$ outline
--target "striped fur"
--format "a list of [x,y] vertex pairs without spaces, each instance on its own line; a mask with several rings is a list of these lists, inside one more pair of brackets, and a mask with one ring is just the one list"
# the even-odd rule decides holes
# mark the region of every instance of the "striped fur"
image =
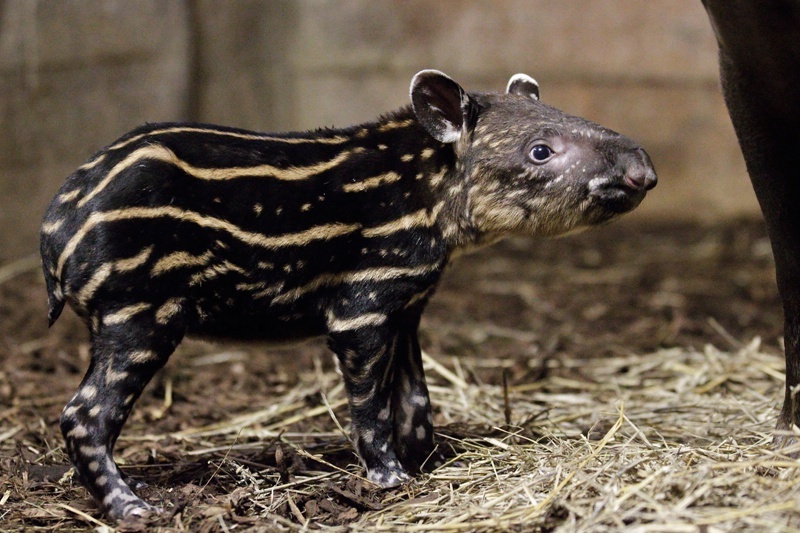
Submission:
[[[350,402],[354,443],[371,481],[383,486],[397,485],[430,461],[434,450],[429,400],[422,370],[417,330],[421,314],[452,254],[511,233],[557,234],[605,221],[636,206],[645,192],[620,183],[633,169],[653,172],[644,154],[631,140],[538,102],[538,86],[526,77],[514,84],[511,94],[468,94],[440,72],[424,71],[412,83],[412,106],[360,127],[295,134],[263,134],[210,125],[158,124],[141,127],[101,151],[70,176],[49,207],[42,226],[41,247],[52,324],[67,302],[84,318],[92,334],[92,364],[80,388],[63,412],[61,424],[70,457],[81,480],[112,519],[151,511],[124,482],[111,456],[113,445],[139,393],[187,333],[280,341],[324,335],[340,361]],[[533,141],[565,146],[562,160],[553,165],[534,165],[526,155]]]

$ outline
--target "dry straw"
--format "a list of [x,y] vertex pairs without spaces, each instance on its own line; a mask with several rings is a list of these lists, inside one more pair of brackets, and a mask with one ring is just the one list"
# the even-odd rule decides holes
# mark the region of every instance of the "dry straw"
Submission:
[[[351,459],[335,464],[306,445],[310,441],[343,440],[344,394],[334,372],[311,371],[269,407],[210,426],[192,428],[168,435],[150,435],[142,440],[179,440],[193,457],[208,457],[261,446],[272,438],[305,462],[307,467],[282,478],[274,470],[250,468],[230,456],[217,464],[235,478],[248,516],[258,518],[258,527],[376,531],[614,531],[713,531],[748,530],[795,531],[800,525],[799,462],[772,448],[771,442],[783,380],[781,356],[763,351],[758,339],[730,354],[708,345],[704,350],[666,349],[648,354],[622,357],[560,360],[549,377],[508,387],[480,384],[470,378],[472,366],[506,368],[514,362],[424,357],[439,432],[437,441],[452,457],[446,465],[400,489],[361,497],[342,487],[365,487]],[[352,509],[337,516],[316,513],[317,505],[333,495],[350,497]],[[320,397],[320,405],[310,408],[302,398]],[[224,521],[233,512],[229,509],[214,519]],[[327,431],[297,429],[309,424]]]
[[[449,462],[399,489],[375,492],[362,477],[347,439],[346,400],[340,378],[320,364],[257,403],[265,407],[239,410],[240,414],[209,425],[183,425],[180,431],[142,435],[141,423],[121,436],[118,458],[122,464],[156,458],[147,468],[162,469],[168,477],[144,496],[163,501],[166,513],[154,525],[163,531],[254,531],[323,529],[333,531],[675,531],[800,531],[800,462],[792,458],[800,445],[776,451],[771,444],[785,379],[782,355],[762,347],[758,338],[742,347],[714,321],[711,325],[737,349],[725,353],[708,344],[704,349],[670,348],[645,354],[581,359],[567,356],[545,362],[481,357],[424,356],[440,446]],[[63,462],[56,439],[14,441],[21,432],[49,435],[45,419],[19,418],[23,412],[59,409],[64,394],[54,392],[16,401],[4,409],[0,437],[4,463],[19,471],[6,472],[0,500],[0,530],[61,527],[111,530],[68,474],[31,483],[33,472],[57,473]],[[189,359],[194,366],[235,364],[249,356],[241,352],[217,352]],[[166,378],[163,404],[149,410],[150,420],[173,416],[172,383]],[[35,260],[28,258],[0,268],[0,284],[35,266]],[[201,473],[177,479],[186,457]],[[42,340],[29,341],[18,348],[24,355],[45,345]],[[524,333],[505,329],[501,333],[525,343]],[[487,373],[497,376],[492,385],[480,380]]]

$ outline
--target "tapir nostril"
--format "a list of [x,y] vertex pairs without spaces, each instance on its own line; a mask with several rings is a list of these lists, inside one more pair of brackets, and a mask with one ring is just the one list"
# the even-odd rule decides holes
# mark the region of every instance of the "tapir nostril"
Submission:
[[624,178],[625,184],[630,188],[636,190],[640,190],[644,188],[646,184],[644,175],[636,174],[627,174]]
[[625,175],[623,180],[626,186],[637,191],[642,190],[649,190],[656,186],[657,178],[654,172],[643,169],[635,169],[630,171]]
[[643,150],[638,149],[643,161],[632,162],[628,168],[624,178],[625,185],[632,189],[639,191],[643,189],[648,190],[652,189],[657,184],[657,177],[652,167],[649,163],[649,158]]
[[656,186],[658,179],[649,156],[643,148],[639,148],[639,152],[642,157],[644,164],[643,173],[644,181],[644,185],[646,190],[650,190]]
[[656,186],[658,180],[655,172],[652,167],[653,166],[644,167],[644,171],[641,175],[642,179],[641,180],[643,183],[646,190],[650,190]]

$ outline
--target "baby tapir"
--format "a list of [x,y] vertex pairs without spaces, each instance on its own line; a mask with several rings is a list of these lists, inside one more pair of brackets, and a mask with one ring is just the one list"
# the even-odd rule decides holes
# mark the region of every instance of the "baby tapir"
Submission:
[[41,250],[52,325],[68,301],[90,330],[92,354],[88,373],[60,417],[67,450],[78,476],[111,519],[147,513],[152,508],[132,492],[112,458],[114,444],[137,397],[186,334],[285,341],[324,335],[339,363],[349,400],[352,438],[369,480],[385,488],[403,483],[423,465],[435,449],[430,406],[422,366],[417,332],[422,312],[452,255],[511,234],[556,235],[607,221],[636,207],[657,179],[648,156],[635,142],[614,132],[541,103],[536,82],[525,74],[512,77],[505,93],[466,93],[455,81],[438,71],[424,70],[412,78],[410,106],[363,125],[303,133],[265,134],[209,125],[153,124],[137,129],[101,151],[70,176],[46,212],[41,232]]

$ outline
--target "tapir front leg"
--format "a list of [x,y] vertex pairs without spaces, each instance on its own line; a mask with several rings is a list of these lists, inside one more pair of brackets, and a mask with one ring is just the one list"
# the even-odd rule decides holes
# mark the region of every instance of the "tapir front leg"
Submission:
[[394,365],[395,353],[401,332],[386,315],[378,313],[366,313],[344,317],[330,314],[328,318],[329,344],[338,358],[348,397],[351,415],[351,436],[360,459],[366,469],[367,479],[382,487],[396,486],[410,479],[395,453],[393,418],[391,397],[395,373]]

